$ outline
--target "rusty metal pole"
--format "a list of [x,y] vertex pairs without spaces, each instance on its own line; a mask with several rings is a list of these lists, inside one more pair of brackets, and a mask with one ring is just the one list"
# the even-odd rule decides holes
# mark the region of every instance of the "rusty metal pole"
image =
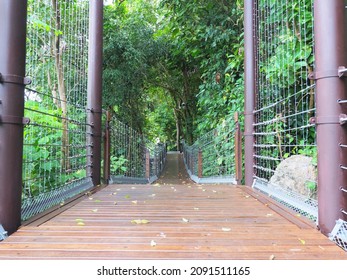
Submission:
[[346,126],[339,124],[342,122],[341,115],[347,108],[345,104],[339,101],[347,99],[346,77],[344,77],[344,66],[347,66],[346,17],[345,0],[339,0],[329,1],[323,0],[314,0],[314,19],[315,25],[314,29],[315,39],[315,69],[314,78],[316,81],[316,117],[318,156],[318,202],[319,206],[318,215],[318,225],[321,231],[327,235],[332,231],[337,219],[341,218],[347,220],[342,211],[347,209],[346,204],[342,189],[347,187],[347,170],[343,170],[347,165],[347,149],[342,147],[347,144],[347,139]]
[[240,125],[239,120],[239,113],[235,111],[234,115],[235,129],[234,141],[235,157],[235,176],[236,182],[237,184],[241,184],[242,176],[242,141]]
[[145,149],[145,175],[146,179],[150,179],[151,172],[150,155],[150,151],[147,149]]
[[90,0],[89,21],[89,43],[88,66],[88,80],[87,109],[88,113],[87,118],[87,122],[89,126],[88,133],[88,146],[89,148],[87,154],[88,161],[87,162],[87,174],[92,177],[92,181],[95,186],[100,184],[101,180],[101,154],[102,120],[102,66],[103,44],[103,0]]
[[244,134],[245,144],[245,185],[251,186],[253,182],[254,170],[253,166],[254,164],[254,134],[253,136],[254,129],[253,125],[254,121],[255,95],[256,86],[255,85],[255,50],[254,27],[254,14],[255,0],[244,0],[244,22],[245,58],[244,62],[245,66],[245,130]]
[[106,184],[108,184],[110,180],[110,166],[111,160],[110,162],[111,144],[111,134],[110,129],[111,115],[110,111],[107,111],[106,114],[106,125],[105,129],[104,154],[104,179]]
[[199,149],[198,154],[198,178],[202,178],[203,176],[203,156],[202,151],[203,150]]
[[0,93],[0,223],[9,234],[15,232],[21,224],[21,207],[22,175],[23,137],[24,93],[25,83],[26,85],[25,72],[26,42],[27,1],[23,0],[0,0],[0,32],[1,36],[0,41]]

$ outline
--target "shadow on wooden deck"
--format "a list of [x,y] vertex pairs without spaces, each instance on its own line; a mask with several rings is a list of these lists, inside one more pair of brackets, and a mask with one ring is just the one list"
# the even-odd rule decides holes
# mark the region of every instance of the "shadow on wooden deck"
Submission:
[[168,154],[168,163],[161,178],[153,185],[111,185],[82,200],[65,211],[43,222],[24,226],[6,240],[0,243],[0,259],[165,259],[284,259],[347,259],[347,254],[315,229],[310,223],[297,217],[280,206],[247,187],[227,185],[198,185],[190,181],[184,169],[181,154]]

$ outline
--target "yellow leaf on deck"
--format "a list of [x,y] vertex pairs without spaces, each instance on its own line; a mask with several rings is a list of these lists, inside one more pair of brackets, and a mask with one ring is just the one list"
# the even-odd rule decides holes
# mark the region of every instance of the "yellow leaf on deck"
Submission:
[[136,224],[147,224],[150,222],[148,220],[142,219],[143,220],[139,219],[135,219],[137,220],[132,220],[131,223]]
[[305,245],[306,242],[304,242],[306,241],[299,238],[299,242],[300,241],[302,245]]
[[134,204],[137,204],[138,202],[139,201],[135,200],[131,202]]

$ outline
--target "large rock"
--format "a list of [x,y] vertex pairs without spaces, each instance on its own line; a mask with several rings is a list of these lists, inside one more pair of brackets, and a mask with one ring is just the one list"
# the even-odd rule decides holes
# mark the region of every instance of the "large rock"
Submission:
[[312,162],[312,158],[307,156],[299,155],[294,155],[282,161],[278,166],[275,171],[274,175],[271,177],[270,182],[272,185],[276,185],[289,190],[294,191],[308,197],[312,198],[316,198],[316,190],[312,189],[312,184],[317,181],[317,175],[316,166]]

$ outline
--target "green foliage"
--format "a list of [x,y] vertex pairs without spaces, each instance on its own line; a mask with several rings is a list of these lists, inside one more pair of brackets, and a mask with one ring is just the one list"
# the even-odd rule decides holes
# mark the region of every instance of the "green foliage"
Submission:
[[[30,100],[26,102],[26,109],[25,116],[36,121],[24,130],[24,144],[23,159],[25,166],[25,172],[23,175],[24,187],[24,191],[23,195],[27,197],[35,196],[43,192],[47,192],[56,188],[64,185],[76,179],[81,179],[86,177],[86,170],[75,170],[66,173],[62,173],[62,168],[61,164],[62,152],[61,146],[63,125],[60,119],[61,113],[61,109],[48,109],[42,102],[32,101]],[[79,143],[78,137],[73,134],[69,136],[76,139],[71,139],[77,146],[84,143]],[[75,125],[71,124],[69,129],[73,130],[77,128]],[[46,127],[45,131],[41,127]]]

